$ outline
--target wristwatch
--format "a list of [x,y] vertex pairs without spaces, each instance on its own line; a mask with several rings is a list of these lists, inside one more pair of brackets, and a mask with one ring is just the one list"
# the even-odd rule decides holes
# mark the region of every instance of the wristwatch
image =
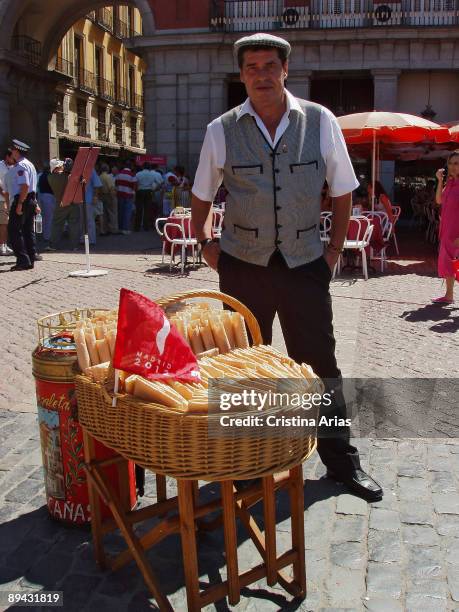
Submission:
[[218,239],[212,238],[207,238],[200,241],[199,240],[200,247],[201,245],[201,250],[205,250],[204,249],[209,243],[214,242],[218,242]]

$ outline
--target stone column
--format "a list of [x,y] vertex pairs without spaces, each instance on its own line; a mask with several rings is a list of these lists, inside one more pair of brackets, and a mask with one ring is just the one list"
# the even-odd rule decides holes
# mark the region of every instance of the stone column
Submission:
[[8,81],[8,77],[9,67],[5,64],[0,63],[0,145],[5,147],[9,144],[10,138],[10,104],[9,91],[10,89]]
[[398,78],[401,72],[400,70],[390,69],[374,69],[372,72],[374,83],[374,110],[393,111],[397,111]]
[[[398,78],[401,72],[400,70],[392,69],[373,69],[372,73],[374,81],[374,109],[377,110],[396,112],[398,105]],[[394,183],[395,167],[395,163],[391,161],[382,161],[380,164],[380,181],[388,193],[390,198],[393,198]]]
[[149,62],[149,66],[146,72],[143,76],[143,91],[145,106],[145,130],[144,134],[145,146],[148,154],[158,154],[162,153],[157,149],[157,142],[156,129],[157,125],[156,110],[156,78],[152,68],[153,62]]
[[287,81],[287,87],[290,92],[297,97],[302,99],[309,100],[310,98],[310,86],[312,71],[308,70],[291,70],[289,74]]

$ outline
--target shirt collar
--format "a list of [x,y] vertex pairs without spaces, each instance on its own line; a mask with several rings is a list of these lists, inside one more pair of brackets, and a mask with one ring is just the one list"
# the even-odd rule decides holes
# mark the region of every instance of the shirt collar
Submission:
[[[287,116],[292,111],[296,111],[304,115],[304,112],[299,103],[296,97],[291,94],[287,89],[284,89],[286,96],[287,107],[286,112]],[[246,114],[250,114],[250,115],[255,117],[256,113],[251,103],[250,98],[247,98],[241,107],[237,115],[237,121]]]

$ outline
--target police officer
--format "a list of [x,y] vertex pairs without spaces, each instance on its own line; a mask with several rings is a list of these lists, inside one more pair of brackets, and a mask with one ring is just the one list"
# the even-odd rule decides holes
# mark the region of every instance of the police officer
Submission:
[[12,192],[8,196],[13,199],[9,218],[8,229],[9,239],[16,258],[16,265],[12,267],[10,271],[18,271],[32,269],[37,258],[36,242],[34,228],[34,216],[41,211],[36,200],[37,180],[37,173],[33,164],[23,155],[31,149],[27,144],[15,139],[11,144],[12,154],[15,164],[9,171],[11,175],[10,183]]

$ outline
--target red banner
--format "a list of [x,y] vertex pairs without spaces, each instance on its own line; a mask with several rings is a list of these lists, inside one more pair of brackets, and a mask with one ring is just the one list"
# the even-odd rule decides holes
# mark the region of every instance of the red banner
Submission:
[[161,155],[150,155],[147,154],[143,155],[136,155],[136,164],[141,165],[145,163],[148,163],[160,166],[167,167],[167,156]]
[[160,307],[154,302],[141,294],[125,289],[121,289],[120,294],[117,335],[113,364],[115,368],[140,375],[149,380],[171,379],[195,382],[200,381],[199,370],[196,358],[191,349],[174,326],[169,321]]

